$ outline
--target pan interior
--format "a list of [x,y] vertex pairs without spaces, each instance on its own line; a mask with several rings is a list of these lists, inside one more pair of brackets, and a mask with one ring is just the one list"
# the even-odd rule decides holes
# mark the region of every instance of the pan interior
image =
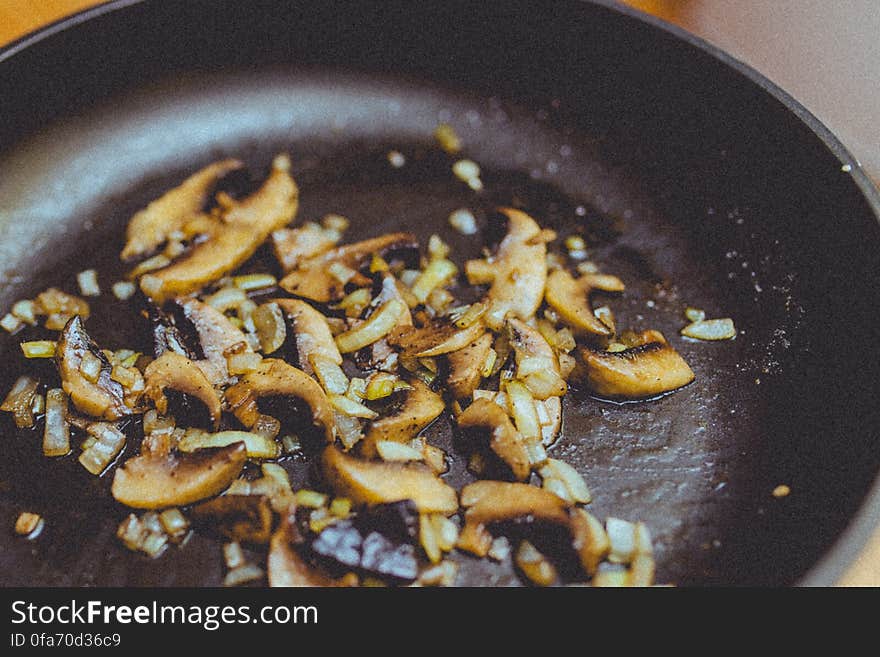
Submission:
[[[625,295],[607,300],[622,327],[660,329],[691,364],[698,377],[693,385],[657,401],[621,405],[600,401],[578,390],[565,399],[564,434],[550,452],[583,472],[594,495],[591,510],[599,517],[615,516],[646,522],[655,539],[659,581],[680,584],[786,582],[803,573],[834,536],[835,523],[804,521],[806,493],[817,494],[810,467],[781,420],[798,400],[779,398],[790,353],[797,347],[804,311],[768,260],[785,245],[707,245],[693,226],[679,225],[651,200],[633,169],[607,162],[600,140],[570,127],[554,103],[530,106],[394,78],[278,70],[259,76],[230,74],[170,79],[50,129],[6,156],[0,192],[9,216],[1,228],[6,282],[2,292],[4,306],[53,284],[75,292],[75,272],[95,266],[105,290],[123,274],[117,261],[125,223],[132,213],[198,166],[222,156],[241,156],[260,176],[275,152],[290,152],[302,196],[300,219],[315,219],[331,211],[351,218],[350,240],[392,230],[414,230],[423,240],[435,232],[450,243],[458,260],[479,256],[480,241],[458,235],[446,222],[451,210],[471,207],[481,221],[496,204],[517,204],[563,235],[579,229],[589,237],[591,259],[628,283]],[[72,456],[49,461],[40,455],[39,437],[31,432],[16,433],[4,414],[0,480],[3,486],[1,525],[11,526],[17,512],[28,507],[47,518],[45,535],[33,543],[10,541],[0,556],[10,585],[217,585],[223,580],[221,542],[203,533],[154,562],[126,552],[114,539],[115,527],[126,512],[108,498],[112,470],[99,480],[88,475]],[[105,294],[94,304],[90,330],[100,345],[148,350],[143,320]],[[432,130],[442,120],[455,126],[466,145],[465,154],[481,164],[486,191],[475,194],[451,175],[449,158],[432,143]],[[740,331],[736,340],[718,344],[689,342],[678,335],[686,306],[702,307],[710,317],[733,316]],[[490,564],[461,556],[461,583],[515,583],[510,563]],[[2,339],[4,391],[27,365],[17,352],[18,337]],[[453,452],[449,420],[444,417],[426,431],[433,442]],[[742,227],[753,220],[748,208],[730,208],[711,220]],[[306,463],[287,460],[295,488],[310,481]],[[458,454],[447,478],[458,487],[470,479]],[[858,492],[838,485],[835,504],[852,506]],[[774,500],[770,491],[783,482],[794,490],[790,500]],[[386,159],[390,149],[404,153],[406,165],[395,169]]]

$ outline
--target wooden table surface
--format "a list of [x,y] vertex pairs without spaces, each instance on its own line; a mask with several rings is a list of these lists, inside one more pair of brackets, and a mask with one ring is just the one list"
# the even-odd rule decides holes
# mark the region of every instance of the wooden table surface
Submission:
[[[0,47],[38,28],[82,9],[99,4],[96,0],[0,0]],[[679,25],[732,51],[734,55],[748,61],[748,50],[740,45],[741,52],[737,52],[737,43],[733,41],[726,43],[723,29],[718,34],[717,27],[711,23],[713,8],[723,6],[710,0],[625,0],[629,4]],[[880,586],[880,528],[878,528],[867,547],[845,573],[838,584],[844,586]],[[880,116],[870,116],[873,126]],[[797,97],[802,98],[792,88],[785,87]],[[811,107],[815,113],[828,122],[816,109]],[[877,177],[878,171],[870,171]],[[759,70],[765,70],[758,65]]]

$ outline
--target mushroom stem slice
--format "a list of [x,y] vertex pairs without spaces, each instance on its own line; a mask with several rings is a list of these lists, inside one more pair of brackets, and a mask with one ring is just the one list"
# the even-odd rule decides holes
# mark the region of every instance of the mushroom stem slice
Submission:
[[312,424],[320,430],[329,443],[335,439],[335,426],[332,408],[325,393],[318,383],[304,372],[278,359],[263,359],[256,369],[242,376],[239,382],[226,390],[226,399],[236,417],[248,428],[252,427],[259,418],[260,412],[257,406],[258,399],[262,397],[294,397],[300,399],[307,404],[310,410]]
[[524,438],[516,429],[507,414],[499,405],[487,399],[477,399],[463,412],[457,418],[458,425],[462,430],[474,429],[488,431],[488,445],[490,450],[503,462],[508,466],[515,479],[522,481],[526,481],[530,475],[531,469],[529,457]]
[[421,513],[442,513],[448,516],[458,511],[458,501],[456,491],[439,478],[427,465],[415,462],[389,462],[365,460],[346,454],[330,444],[324,451],[321,458],[321,467],[324,478],[338,495],[351,499],[355,504],[364,505],[397,502],[409,499],[414,502]]
[[589,302],[590,295],[594,289],[610,292],[622,292],[625,288],[624,284],[615,276],[599,274],[587,274],[575,280],[567,271],[559,269],[554,271],[548,276],[545,295],[546,301],[557,313],[562,321],[576,332],[604,336],[610,336],[612,332],[605,324],[596,317]]
[[148,365],[144,372],[146,383],[145,393],[154,403],[161,414],[165,415],[168,410],[168,400],[165,393],[167,387],[200,400],[207,408],[212,426],[216,430],[219,426],[222,409],[221,401],[213,387],[197,364],[182,355],[168,351]]
[[[121,384],[111,378],[112,366],[107,358],[85,331],[81,318],[77,315],[69,320],[60,334],[56,349],[56,360],[64,392],[68,394],[75,407],[82,413],[98,418],[113,421],[132,413],[132,409],[124,403],[125,392]],[[87,355],[101,364],[96,380],[92,382],[84,374],[81,369],[83,358]]]
[[111,490],[115,499],[130,508],[155,509],[186,505],[218,494],[228,487],[235,478],[239,476],[247,458],[245,444],[238,442],[222,448],[200,450],[190,454],[172,454],[150,453],[131,458],[116,471]]
[[377,454],[376,444],[381,441],[392,441],[398,443],[408,442],[438,417],[446,407],[441,396],[434,392],[420,380],[414,379],[409,382],[411,387],[398,393],[403,396],[403,400],[392,412],[372,422],[365,437],[361,442],[361,449],[364,456],[372,457]]
[[587,348],[581,349],[581,355],[586,368],[586,379],[591,390],[597,394],[611,398],[636,399],[648,398],[678,389],[693,381],[694,373],[682,357],[666,340],[659,331],[649,330],[640,333],[636,344],[622,351],[610,352]]
[[234,170],[239,169],[243,166],[240,161],[233,159],[226,159],[211,164],[193,174],[180,185],[170,190],[134,215],[128,223],[126,235],[127,240],[120,257],[125,261],[149,255],[155,251],[176,231],[181,231],[187,222],[200,213],[211,192],[222,177]]

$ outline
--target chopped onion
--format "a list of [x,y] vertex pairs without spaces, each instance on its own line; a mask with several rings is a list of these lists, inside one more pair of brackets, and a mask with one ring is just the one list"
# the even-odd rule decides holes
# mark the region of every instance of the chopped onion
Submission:
[[335,394],[328,394],[328,399],[333,408],[347,416],[368,419],[374,419],[378,417],[378,413],[372,410],[347,396]]
[[491,546],[487,554],[488,557],[499,562],[503,561],[509,557],[512,549],[509,540],[503,536],[498,536],[492,540]]
[[391,299],[378,308],[370,317],[357,327],[336,336],[337,346],[342,353],[350,353],[361,349],[377,341],[386,335],[396,326],[399,319],[407,309],[405,304],[397,299]]
[[284,344],[286,337],[286,325],[283,314],[278,304],[273,301],[259,306],[253,312],[251,316],[263,353],[268,354],[273,353]]
[[593,577],[592,586],[597,587],[628,587],[630,579],[628,571],[623,569],[612,569],[610,570],[601,570]]
[[252,458],[265,459],[277,458],[279,454],[279,446],[270,438],[256,433],[234,430],[211,433],[189,430],[179,442],[178,449],[183,452],[192,452],[206,448],[224,447],[239,442],[245,443],[248,457]]
[[608,556],[608,560],[613,563],[629,563],[636,551],[636,529],[634,524],[617,518],[610,517],[606,519],[606,530],[610,543],[610,551]]
[[[127,274],[127,278],[134,280],[149,272],[163,268],[169,265],[171,261],[165,254],[158,254],[140,263]],[[161,279],[157,279],[161,288],[162,283]],[[156,277],[150,277],[155,279]]]
[[112,291],[115,297],[120,300],[127,300],[133,296],[137,289],[134,283],[127,281],[116,281],[112,287]]
[[20,329],[24,324],[20,319],[16,317],[11,314],[7,313],[0,322],[0,326],[10,333],[13,333]]
[[687,307],[685,311],[685,316],[689,321],[694,322],[699,322],[705,320],[706,314],[704,310],[691,307]]
[[36,324],[36,316],[38,313],[38,309],[36,303],[31,300],[19,300],[13,304],[11,312],[16,318],[32,326]]
[[392,150],[387,153],[387,158],[392,167],[396,168],[400,168],[404,166],[406,161],[405,156],[397,150]]
[[2,404],[0,410],[12,413],[17,428],[28,428],[34,425],[33,402],[39,382],[26,374],[18,378]]
[[397,389],[395,385],[399,380],[396,375],[383,372],[374,373],[369,379],[365,391],[365,399],[370,400],[376,400],[390,396]]
[[680,331],[682,335],[690,338],[709,341],[720,340],[725,340],[735,338],[737,333],[732,319],[728,318],[696,321],[692,323]]
[[471,188],[476,190],[482,187],[479,179],[481,172],[479,165],[473,161],[468,159],[461,159],[452,164],[452,172],[461,181],[467,183]]
[[486,303],[481,302],[477,302],[466,307],[466,310],[453,320],[455,326],[462,329],[467,328],[474,324],[486,311],[488,307]]
[[125,435],[113,424],[97,422],[89,426],[89,432],[97,440],[81,453],[78,460],[89,472],[95,475],[100,475],[104,470],[121,452],[126,442]]
[[357,275],[357,272],[353,269],[340,262],[332,262],[327,268],[327,272],[340,283],[344,285]]
[[359,418],[352,417],[334,410],[334,421],[337,431],[337,437],[346,449],[351,449],[359,441],[363,438],[363,434]]
[[294,498],[297,505],[303,507],[318,509],[326,506],[328,501],[328,495],[309,489],[300,489],[294,494]]
[[350,224],[350,221],[344,216],[336,214],[327,214],[322,218],[321,223],[324,228],[328,230],[332,230],[341,233],[346,231]]
[[445,560],[437,564],[424,569],[420,574],[416,582],[417,586],[452,586],[455,582],[458,570],[457,564],[449,560]]
[[36,341],[23,342],[19,344],[25,357],[29,359],[40,358],[53,358],[55,355],[57,344],[55,341],[47,340],[38,340]]
[[228,569],[235,569],[245,564],[245,556],[240,544],[236,541],[223,544],[223,551],[224,561]]
[[380,457],[386,461],[421,461],[425,458],[422,452],[405,444],[388,440],[376,441],[376,449]]
[[264,577],[264,571],[259,567],[253,564],[246,564],[229,571],[224,578],[224,586],[229,587],[238,586],[253,581],[258,580]]
[[461,234],[466,235],[471,235],[476,234],[478,230],[477,226],[476,219],[471,211],[467,209],[459,209],[452,212],[449,216],[448,220],[452,227]]
[[326,392],[339,395],[343,395],[348,390],[349,382],[348,378],[338,364],[332,360],[316,354],[312,354],[308,359],[319,381]]
[[47,456],[64,456],[70,451],[70,428],[67,419],[68,410],[67,405],[67,396],[61,388],[54,388],[46,391],[46,404],[45,425],[43,443],[43,453]]
[[231,375],[239,375],[247,373],[257,369],[263,360],[261,354],[250,352],[230,354],[226,359],[227,363],[227,369]]
[[350,515],[352,506],[351,499],[340,497],[333,499],[329,507],[329,513],[338,518],[346,518]]
[[171,508],[163,511],[159,514],[159,520],[165,532],[172,538],[178,540],[185,536],[189,529],[189,522],[179,509],[175,508]]
[[435,129],[434,136],[442,150],[453,155],[459,152],[462,146],[461,140],[452,126],[446,123],[441,123]]
[[238,308],[239,305],[248,299],[244,291],[237,287],[229,287],[222,288],[213,294],[205,298],[205,302],[220,312],[224,312],[230,309]]
[[266,273],[255,273],[237,276],[232,277],[232,284],[239,289],[247,291],[272,287],[277,284],[277,280],[273,275]]
[[538,586],[549,586],[556,582],[558,578],[556,570],[548,560],[528,541],[522,541],[519,546],[516,553],[515,558],[516,565],[525,576],[534,584]]
[[[586,504],[590,502],[592,498],[586,483],[583,478],[572,466],[565,462],[557,459],[548,459],[546,464],[538,471],[543,480],[543,486],[569,503],[581,503]],[[556,485],[550,482],[559,482]]]
[[251,428],[251,432],[255,434],[260,435],[270,440],[274,440],[280,432],[281,428],[281,424],[279,420],[273,417],[261,413],[254,424]]
[[599,270],[596,264],[590,261],[586,261],[578,264],[576,269],[580,274],[584,275],[591,274],[595,274],[599,272]]
[[16,534],[32,540],[40,534],[45,524],[43,518],[38,514],[30,512],[22,512],[17,518],[15,523],[14,530]]
[[89,269],[79,272],[77,275],[77,280],[81,294],[84,296],[100,296],[100,288],[98,282],[96,269]]
[[655,562],[652,556],[644,554],[638,554],[633,558],[628,575],[628,586],[635,587],[648,587],[654,585],[655,569]]
[[451,261],[444,258],[439,258],[431,261],[411,287],[412,294],[417,298],[420,303],[424,303],[427,299],[429,294],[436,288],[445,284],[458,273],[458,267]]
[[509,381],[506,386],[510,414],[511,414],[518,430],[530,443],[541,438],[541,429],[534,400],[528,389],[521,383],[514,381]]

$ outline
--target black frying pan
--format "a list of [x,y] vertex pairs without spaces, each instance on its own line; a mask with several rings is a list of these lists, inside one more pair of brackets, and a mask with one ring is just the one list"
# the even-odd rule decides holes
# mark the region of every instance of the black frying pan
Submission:
[[[289,149],[303,194],[300,216],[310,218],[332,210],[353,219],[352,238],[402,226],[426,236],[435,230],[452,241],[459,258],[476,255],[478,243],[455,238],[444,219],[452,208],[470,204],[481,216],[496,203],[517,203],[563,231],[579,222],[593,238],[595,259],[628,282],[628,293],[612,304],[622,325],[663,330],[693,366],[698,380],[680,393],[653,402],[613,405],[576,392],[566,404],[564,436],[553,450],[584,473],[594,492],[593,513],[646,521],[655,538],[659,581],[683,584],[832,584],[864,542],[880,511],[877,386],[880,382],[877,328],[880,196],[843,147],[807,111],[762,77],[693,37],[608,2],[402,3],[122,1],[69,18],[0,52],[0,308],[53,284],[71,285],[72,273],[95,264],[109,283],[121,243],[122,227],[131,213],[202,164],[227,154],[245,158],[259,176],[275,152]],[[16,433],[5,416],[0,423],[0,578],[3,585],[215,585],[224,576],[219,541],[204,533],[153,562],[125,551],[112,535],[124,511],[109,498],[109,477],[92,478],[71,458],[50,461],[41,456],[37,435]],[[431,131],[441,119],[454,124],[483,170],[488,192],[477,197],[450,179],[448,165],[432,146]],[[737,320],[738,339],[720,344],[686,342],[678,336],[687,304]],[[98,342],[119,348],[145,340],[138,322],[102,321],[114,303],[98,302],[89,326]],[[509,563],[491,567],[461,555],[461,584],[515,582]],[[25,507],[46,515],[46,531],[32,544],[6,530]],[[1,338],[4,393],[22,364],[15,338]],[[428,431],[433,441],[449,446],[449,423],[441,420]],[[384,155],[392,147],[408,156],[403,170],[390,169]],[[297,484],[308,477],[306,463],[287,462]],[[448,478],[459,486],[466,476],[458,458]],[[786,499],[770,495],[779,483],[792,488]]]

